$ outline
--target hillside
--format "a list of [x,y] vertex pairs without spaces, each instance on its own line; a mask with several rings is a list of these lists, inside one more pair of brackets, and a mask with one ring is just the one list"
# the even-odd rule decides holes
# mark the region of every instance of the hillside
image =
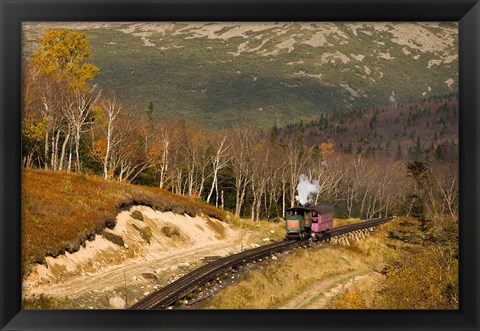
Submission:
[[142,112],[153,102],[157,119],[179,116],[208,125],[219,126],[232,126],[238,124],[250,124],[264,128],[292,123],[293,121],[318,119],[322,113],[340,113],[355,109],[366,109],[400,101],[456,92],[458,88],[457,43],[457,25],[453,23],[271,23],[25,23],[24,28],[24,47],[26,57],[37,47],[36,41],[47,27],[65,26],[85,32],[92,46],[93,61],[102,70],[95,80],[106,93],[116,93],[133,111]]
[[395,103],[388,106],[322,117],[318,121],[300,122],[275,129],[271,132],[281,140],[287,140],[298,134],[302,136],[306,144],[312,146],[330,140],[335,144],[335,149],[342,152],[370,156],[377,154],[387,155],[397,160],[432,159],[439,161],[455,161],[458,157],[458,122],[459,118],[458,103],[458,95],[454,94],[446,96],[429,98],[421,100]]
[[223,256],[281,239],[284,235],[284,223],[243,220],[236,219],[209,205],[201,204],[190,198],[176,195],[160,189],[103,180],[97,177],[41,170],[23,170],[22,212],[23,298],[23,309],[88,309],[125,308],[155,290],[166,285],[187,272],[204,264],[210,257]]
[[119,212],[135,205],[143,205],[150,206],[159,211],[171,211],[181,215],[186,214],[190,216],[205,215],[223,220],[225,216],[223,212],[208,205],[201,204],[190,198],[173,194],[165,190],[104,180],[95,176],[85,176],[68,173],[39,170],[23,169],[22,196],[22,258],[24,270],[28,272],[33,263],[45,263],[45,256],[55,257],[66,252],[71,253],[78,251],[81,246],[85,246],[85,241],[94,239],[96,234],[102,235],[112,242],[124,242],[119,237],[105,234],[103,230],[115,228],[116,217]]

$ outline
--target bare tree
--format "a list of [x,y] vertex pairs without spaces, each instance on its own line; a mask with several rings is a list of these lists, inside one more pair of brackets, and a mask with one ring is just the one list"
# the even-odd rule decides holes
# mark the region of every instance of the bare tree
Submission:
[[219,171],[227,166],[230,160],[230,158],[227,152],[230,146],[226,142],[227,136],[225,135],[221,139],[216,147],[216,153],[210,157],[212,168],[212,174],[213,178],[211,187],[206,201],[209,203],[214,190],[215,188],[216,196],[215,204],[218,208],[219,193],[218,186],[218,175]]
[[73,91],[74,104],[71,107],[65,108],[65,114],[70,128],[72,129],[75,146],[75,156],[76,160],[75,165],[75,170],[79,172],[81,171],[80,148],[81,134],[86,131],[86,127],[94,123],[91,112],[93,104],[97,101],[100,95],[95,86],[87,91],[83,89],[77,88]]
[[160,145],[154,141],[156,129],[154,129],[152,133],[150,124],[143,119],[136,119],[136,125],[128,128],[128,134],[123,140],[118,152],[119,181],[134,181],[142,172],[158,163],[159,158],[162,152],[162,149]]
[[103,160],[103,175],[105,179],[111,178],[116,167],[115,156],[115,152],[118,145],[122,142],[125,137],[125,135],[118,127],[120,123],[120,117],[122,108],[116,97],[111,98],[103,98],[100,103],[102,115],[101,121],[103,122],[101,126],[105,140],[105,148]]
[[232,172],[235,179],[236,198],[235,213],[235,217],[240,217],[241,210],[245,199],[246,189],[250,182],[251,178],[252,165],[251,164],[253,147],[258,135],[256,130],[249,128],[240,128],[236,127],[233,131],[231,146],[232,146]]
[[295,199],[297,187],[300,175],[307,170],[307,165],[309,161],[310,154],[310,150],[301,140],[300,142],[300,137],[295,137],[287,142],[285,150],[287,164],[287,168],[289,179],[290,189],[289,193],[290,201],[290,207],[295,207]]
[[270,175],[269,171],[270,169],[269,165],[271,161],[270,156],[270,150],[268,145],[265,140],[259,140],[254,148],[252,160],[251,185],[251,190],[253,199],[251,207],[251,220],[258,220],[260,216],[260,210],[262,202],[262,197],[266,194],[267,182]]

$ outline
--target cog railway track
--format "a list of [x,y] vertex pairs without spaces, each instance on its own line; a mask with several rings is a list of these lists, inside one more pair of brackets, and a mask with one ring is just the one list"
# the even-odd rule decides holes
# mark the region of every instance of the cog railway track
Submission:
[[[309,240],[307,238],[302,240],[287,240],[266,245],[221,258],[200,267],[187,274],[157,291],[152,293],[133,305],[128,309],[164,309],[194,290],[221,275],[231,269],[272,254],[303,245]],[[392,217],[387,218],[374,219],[355,224],[332,228],[327,236],[323,237],[320,241],[326,241],[335,237],[359,230],[372,228],[390,221]]]

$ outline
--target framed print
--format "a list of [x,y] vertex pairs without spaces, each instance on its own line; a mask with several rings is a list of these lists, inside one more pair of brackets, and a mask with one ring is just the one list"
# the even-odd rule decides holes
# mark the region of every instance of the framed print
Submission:
[[479,4],[475,1],[382,2],[356,1],[159,1],[1,1],[2,12],[1,205],[1,330],[48,329],[281,329],[479,329],[478,159],[479,139]]

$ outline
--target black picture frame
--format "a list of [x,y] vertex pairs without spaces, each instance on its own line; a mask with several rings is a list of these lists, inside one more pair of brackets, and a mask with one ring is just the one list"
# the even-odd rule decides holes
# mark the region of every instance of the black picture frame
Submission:
[[[132,330],[290,330],[351,329],[480,330],[479,307],[479,203],[479,134],[480,6],[478,1],[468,0],[377,1],[373,0],[298,0],[261,0],[257,1],[241,0],[168,0],[116,1],[0,0],[1,26],[0,37],[1,45],[0,178],[1,217],[0,228],[1,239],[0,278],[0,326],[2,330],[101,330],[105,329]],[[53,311],[21,310],[21,131],[21,25],[23,21],[455,21],[459,23],[459,42],[460,164],[459,259],[460,309],[451,311],[377,310],[353,311],[291,310],[287,311],[273,310],[152,311],[133,311],[111,310],[75,311],[59,310]]]

